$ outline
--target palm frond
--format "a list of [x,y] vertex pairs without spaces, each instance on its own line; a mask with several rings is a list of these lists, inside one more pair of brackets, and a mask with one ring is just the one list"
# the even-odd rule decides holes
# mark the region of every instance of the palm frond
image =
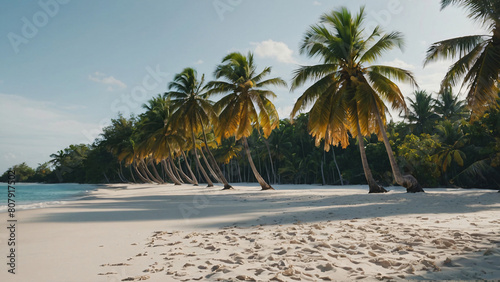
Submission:
[[320,65],[306,66],[302,66],[297,69],[293,72],[294,76],[293,77],[291,89],[292,91],[299,87],[309,80],[317,80],[332,73],[337,71],[339,66],[335,64],[318,64]]
[[385,76],[389,79],[395,79],[402,82],[409,83],[414,87],[418,87],[418,85],[414,77],[412,72],[400,68],[388,66],[380,65],[375,65],[368,67],[367,70],[373,72],[377,72]]
[[440,59],[444,59],[455,58],[456,56],[463,57],[474,49],[478,45],[482,43],[485,39],[483,35],[474,35],[470,36],[459,37],[455,38],[441,41],[433,44],[428,48],[425,60],[424,61],[424,65],[425,67],[428,63],[436,61]]
[[369,62],[369,63],[373,62],[381,56],[385,52],[391,50],[396,46],[401,49],[404,44],[404,40],[402,32],[392,32],[392,33],[384,35],[369,49],[363,54],[359,61],[362,62]]

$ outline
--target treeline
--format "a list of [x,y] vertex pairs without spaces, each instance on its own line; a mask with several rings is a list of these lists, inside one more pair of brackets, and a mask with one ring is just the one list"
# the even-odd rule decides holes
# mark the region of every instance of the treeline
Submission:
[[[470,122],[470,114],[459,99],[450,92],[438,93],[438,99],[432,99],[430,94],[420,91],[409,101],[410,110],[405,121],[389,123],[387,130],[401,169],[414,175],[424,187],[455,187],[500,188],[500,110],[489,111],[476,121]],[[247,140],[252,150],[252,156],[257,168],[268,183],[291,184],[326,184],[333,185],[366,183],[359,155],[359,149],[354,138],[346,149],[334,147],[328,152],[323,151],[323,143],[318,148],[308,132],[308,114],[300,114],[291,125],[290,119],[283,119],[267,140],[255,130]],[[23,163],[13,167],[20,181],[33,182],[117,183],[122,182],[172,182],[165,171],[165,165],[147,159],[137,165],[138,173],[132,164],[118,161],[118,156],[110,152],[109,147],[114,137],[121,141],[124,148],[135,143],[147,118],[148,112],[135,117],[113,119],[111,126],[105,129],[103,135],[91,145],[73,145],[50,156],[52,160],[33,169]],[[257,181],[244,155],[243,146],[230,137],[219,144],[211,140],[209,145],[223,174],[230,183]],[[393,184],[391,169],[383,143],[378,141],[376,134],[366,139],[366,154],[376,181],[385,186]],[[204,178],[196,168],[192,153],[186,152],[174,160],[177,172],[171,171],[176,175],[189,175],[188,165],[199,180]],[[197,136],[197,142],[201,153],[203,146],[201,136]],[[5,172],[0,181],[7,181]],[[211,175],[212,182],[217,180]]]

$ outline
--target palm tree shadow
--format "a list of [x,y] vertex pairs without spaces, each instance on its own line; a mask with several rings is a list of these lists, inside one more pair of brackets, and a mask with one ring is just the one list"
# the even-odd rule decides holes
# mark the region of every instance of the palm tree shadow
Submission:
[[[396,216],[410,216],[425,214],[461,214],[485,211],[499,211],[500,209],[496,204],[500,195],[494,191],[475,190],[468,193],[459,195],[451,190],[437,193],[408,194],[402,191],[393,191],[387,194],[366,194],[366,189],[361,193],[357,190],[347,195],[322,195],[312,190],[280,190],[268,193],[259,192],[256,187],[244,189],[247,191],[237,190],[233,192],[221,191],[216,187],[197,192],[175,195],[116,197],[101,198],[99,202],[90,202],[82,201],[46,210],[42,216],[32,220],[38,222],[114,222],[159,221],[181,220],[181,224],[193,225],[198,228],[214,228],[230,226],[273,225],[326,221],[347,220],[357,218],[380,218]],[[228,218],[234,218],[233,222],[228,222]]]

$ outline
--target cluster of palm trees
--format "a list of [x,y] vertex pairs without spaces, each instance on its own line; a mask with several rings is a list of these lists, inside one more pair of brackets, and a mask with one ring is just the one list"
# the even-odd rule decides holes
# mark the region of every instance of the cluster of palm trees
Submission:
[[[103,141],[120,162],[120,172],[122,162],[143,182],[165,183],[160,174],[166,174],[174,184],[190,183],[198,186],[198,176],[202,176],[208,186],[213,186],[213,180],[224,184],[224,189],[232,189],[211,151],[228,138],[241,142],[253,174],[263,190],[273,189],[259,173],[253,161],[247,139],[255,130],[266,139],[280,123],[277,111],[270,99],[276,96],[268,86],[287,86],[286,82],[280,78],[266,78],[272,73],[269,66],[258,72],[251,52],[246,55],[236,52],[225,56],[214,72],[215,81],[205,82],[204,76],[199,77],[195,69],[187,68],[177,74],[168,86],[169,91],[150,100],[143,106],[147,111],[135,120],[122,117],[115,119],[110,127],[104,130]],[[326,152],[333,146],[347,147],[351,136],[357,138],[364,173],[371,193],[387,192],[374,180],[365,152],[364,137],[374,133],[384,142],[395,182],[406,188],[408,192],[424,192],[419,183],[412,175],[403,175],[397,163],[386,132],[386,114],[389,108],[406,112],[407,108],[404,96],[395,81],[417,85],[412,73],[404,69],[382,65],[371,65],[386,51],[404,46],[403,34],[397,32],[385,33],[379,25],[367,35],[363,25],[366,14],[363,7],[355,16],[344,7],[321,16],[319,23],[311,26],[305,34],[300,46],[300,53],[321,60],[318,65],[302,66],[295,70],[291,87],[292,91],[312,80],[312,83],[297,100],[291,114],[292,121],[300,111],[310,107],[308,125],[308,130],[318,145],[323,144]],[[428,49],[426,64],[440,58],[459,57],[458,61],[451,66],[443,81],[443,93],[462,78],[468,91],[467,102],[474,116],[478,116],[491,106],[495,105],[498,92],[498,72],[500,64],[500,1],[488,0],[441,0],[443,8],[451,4],[462,5],[469,9],[471,17],[487,24],[493,36],[468,36],[435,43]],[[449,90],[434,107],[441,107],[444,116],[458,111],[451,104],[460,107]],[[417,92],[416,101],[410,100],[412,105],[431,104],[430,95]],[[215,95],[223,95],[216,103],[208,100]],[[189,161],[194,159],[195,174]],[[229,151],[225,161],[232,157]],[[128,181],[121,172],[122,181]],[[163,172],[156,170],[160,164]],[[191,158],[185,153],[190,151]]]
[[[118,160],[133,168],[135,173],[142,182],[165,183],[154,165],[159,163],[168,177],[174,184],[190,183],[197,186],[199,182],[189,162],[186,151],[190,150],[195,164],[196,171],[200,173],[209,187],[213,186],[213,179],[224,184],[224,189],[233,189],[225,177],[210,149],[220,143],[222,139],[233,137],[237,140],[241,140],[254,175],[263,190],[273,189],[258,172],[253,162],[247,140],[255,128],[267,138],[279,123],[278,113],[270,99],[276,95],[265,87],[272,85],[287,85],[281,78],[267,78],[271,72],[270,66],[258,73],[252,54],[245,55],[236,52],[227,55],[213,73],[217,80],[206,83],[203,75],[200,79],[193,68],[187,68],[175,76],[168,86],[169,91],[150,100],[144,107],[147,111],[139,116],[136,127],[140,129],[134,131],[133,121],[121,117],[113,121],[112,125],[103,131],[103,141],[118,158]],[[209,100],[210,95],[227,94],[216,103]],[[122,172],[121,179],[126,181]]]
[[445,87],[438,94],[437,100],[424,90],[418,90],[414,92],[414,97],[407,98],[410,103],[409,110],[404,117],[409,121],[412,128],[412,132],[417,135],[426,132],[431,132],[437,122],[441,120],[447,120],[453,123],[463,118],[467,117],[469,113],[463,100],[460,100],[458,95],[454,95],[451,87]]

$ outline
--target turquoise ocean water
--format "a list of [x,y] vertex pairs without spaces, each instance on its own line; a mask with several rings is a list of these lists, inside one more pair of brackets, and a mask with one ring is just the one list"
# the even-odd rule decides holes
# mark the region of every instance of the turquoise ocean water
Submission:
[[[50,184],[28,183],[17,183],[14,185],[15,189],[15,196],[14,198],[17,210],[40,208],[52,205],[57,205],[69,201],[78,199],[84,197],[90,192],[98,188],[98,185],[76,184]],[[0,212],[6,212],[8,204],[8,183],[0,183]]]

